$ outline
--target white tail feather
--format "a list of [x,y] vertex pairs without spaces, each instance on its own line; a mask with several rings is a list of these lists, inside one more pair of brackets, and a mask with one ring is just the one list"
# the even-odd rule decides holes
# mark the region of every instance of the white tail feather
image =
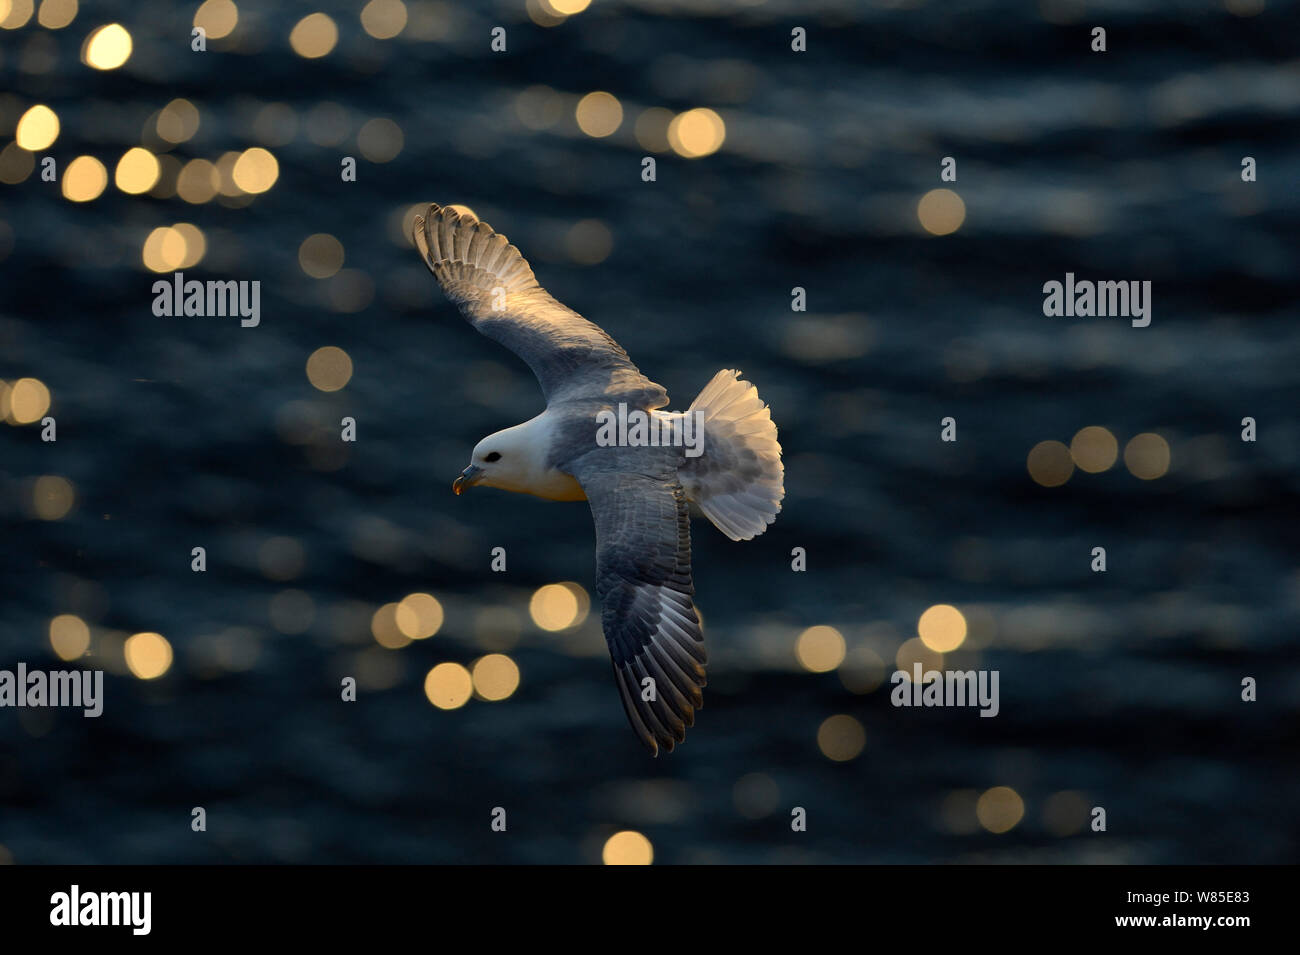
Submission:
[[737,370],[720,370],[690,406],[690,412],[701,412],[704,431],[704,454],[688,460],[678,471],[687,498],[696,503],[715,526],[733,540],[748,540],[764,532],[779,511],[784,494],[781,450],[767,404],[760,399],[754,385],[741,379]]

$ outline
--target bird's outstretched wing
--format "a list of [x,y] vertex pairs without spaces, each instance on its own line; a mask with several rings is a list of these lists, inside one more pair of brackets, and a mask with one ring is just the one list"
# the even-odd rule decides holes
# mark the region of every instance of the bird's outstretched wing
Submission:
[[538,284],[530,267],[517,248],[483,221],[432,203],[425,214],[414,219],[413,240],[443,291],[478,331],[508,348],[525,361],[536,375],[549,405],[556,401],[595,396],[615,399],[646,410],[662,407],[669,401],[665,389],[642,375],[621,347],[601,328],[559,303]]
[[692,600],[694,590],[691,576],[689,515],[684,492],[675,475],[668,472],[656,477],[638,473],[578,468],[576,475],[587,495],[596,528],[597,571],[596,590],[602,604],[602,623],[624,707],[634,731],[656,756],[660,746],[669,751],[684,738],[686,727],[693,725],[695,711],[702,707],[707,657],[700,625]]

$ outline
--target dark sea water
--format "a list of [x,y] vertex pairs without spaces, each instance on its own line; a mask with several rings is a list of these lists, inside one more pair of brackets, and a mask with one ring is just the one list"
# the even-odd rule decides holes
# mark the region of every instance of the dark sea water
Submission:
[[[49,389],[58,442],[41,442],[39,425],[0,425],[0,667],[63,668],[48,639],[51,618],[74,613],[91,627],[91,652],[79,665],[105,668],[105,712],[0,709],[0,862],[591,862],[617,829],[643,832],[661,862],[1280,863],[1300,855],[1300,674],[1298,230],[1300,223],[1300,4],[1292,2],[603,2],[551,29],[532,23],[522,3],[409,3],[406,31],[384,41],[363,32],[356,3],[249,3],[232,35],[197,54],[187,44],[195,4],[87,3],[68,28],[0,30],[0,149],[36,102],[59,114],[58,166],[87,153],[108,166],[136,144],[189,161],[265,145],[279,164],[269,192],[196,204],[117,191],[75,204],[36,172],[0,187],[0,380],[40,379]],[[524,364],[471,329],[442,298],[403,231],[413,206],[430,201],[465,204],[518,245],[555,297],[603,326],[682,409],[719,368],[741,368],[771,406],[785,454],[787,499],[773,528],[743,545],[694,520],[694,575],[711,658],[704,708],[678,751],[651,760],[625,725],[594,610],[574,632],[545,633],[528,616],[534,591],[562,580],[593,590],[593,536],[587,507],[449,486],[479,438],[542,411],[541,394]],[[933,604],[961,609],[970,634],[943,666],[1000,672],[1000,713],[892,707],[887,674]],[[261,320],[156,317],[142,250],[152,229],[193,223],[207,247],[187,276],[261,281]],[[1043,315],[1043,283],[1081,278],[1151,281],[1152,323]],[[514,696],[443,712],[424,697],[426,672],[504,651],[522,673]],[[1026,468],[1030,449],[1093,425],[1114,434],[1121,457],[1109,470],[1042,487]],[[639,144],[635,128],[645,110],[715,109],[727,127],[721,150],[695,161]],[[446,612],[436,636],[390,651],[371,637],[371,615],[414,591],[434,594]],[[795,638],[814,624],[836,627],[850,651],[841,673],[809,673],[795,660]],[[90,29],[117,19],[135,48],[124,68],[97,73],[77,57]],[[339,45],[320,60],[295,56],[286,39],[297,20],[321,9],[339,23]],[[141,631],[165,635],[175,660],[156,681],[130,675],[122,640]],[[618,97],[624,118],[612,137],[585,136],[574,119],[578,99],[596,89]],[[930,236],[918,221],[918,201],[937,187],[960,195],[966,218],[952,235]],[[179,97],[198,107],[198,133],[174,146],[144,135],[151,116]],[[866,732],[861,754],[840,763],[819,751],[818,727],[843,713]],[[327,344],[348,353],[355,373],[340,392],[314,389],[303,368]],[[995,786],[1016,791],[1024,817],[1000,835],[980,825],[976,799]],[[345,249],[344,271],[316,280],[299,266],[300,243],[324,232]],[[1127,442],[1156,433],[1170,448],[1163,476],[1142,481],[1124,463]],[[70,481],[76,504],[58,521],[34,515],[33,481],[45,474]],[[400,126],[403,148],[391,163],[366,160],[356,137],[376,117]],[[340,181],[340,157],[357,157],[357,182]],[[361,683],[357,703],[339,700],[344,676]],[[1090,807],[1106,809],[1107,832],[1089,831]],[[338,441],[343,416],[357,420],[356,443]],[[1089,50],[1092,27],[1107,28],[1107,52]],[[489,830],[493,807],[508,810],[508,832]],[[207,573],[190,571],[193,547],[207,548]],[[492,27],[506,27],[507,52],[489,49]],[[939,181],[942,157],[956,158],[957,181]],[[507,550],[508,572],[490,571],[492,548]],[[792,808],[807,809],[807,832],[791,832]],[[207,832],[190,831],[192,808],[206,809]],[[1243,678],[1258,681],[1258,702],[1241,701]],[[790,51],[795,26],[807,29],[807,52]],[[1241,181],[1244,156],[1257,160],[1257,182]],[[656,182],[641,181],[645,155],[657,158]],[[1106,548],[1107,572],[1089,570],[1096,546]]]

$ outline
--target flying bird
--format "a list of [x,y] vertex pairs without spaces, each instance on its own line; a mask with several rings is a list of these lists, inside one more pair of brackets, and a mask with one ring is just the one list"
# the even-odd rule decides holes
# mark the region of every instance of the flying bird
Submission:
[[[470,463],[452,485],[456,493],[481,485],[558,501],[588,500],[596,531],[596,592],[602,604],[602,624],[622,701],[631,727],[654,755],[682,741],[703,702],[707,657],[693,595],[688,501],[696,504],[717,528],[733,540],[752,540],[774,520],[784,495],[782,454],[769,408],[737,370],[719,370],[684,413],[661,411],[669,402],[665,388],[645,377],[607,332],[555,300],[538,282],[519,250],[477,217],[434,204],[414,220],[413,241],[443,291],[476,330],[510,349],[533,370],[547,403],[543,414],[485,437],[474,447]],[[639,412],[651,428],[618,427],[618,440],[601,439],[601,425],[617,413],[629,420]]]

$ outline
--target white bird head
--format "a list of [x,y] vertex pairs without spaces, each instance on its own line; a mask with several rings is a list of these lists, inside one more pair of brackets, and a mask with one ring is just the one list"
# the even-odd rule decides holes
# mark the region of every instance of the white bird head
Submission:
[[471,486],[481,485],[518,493],[524,493],[554,500],[585,500],[580,486],[573,477],[556,470],[547,463],[551,437],[548,420],[542,415],[522,424],[497,432],[482,439],[474,448],[470,464],[454,482],[453,491],[458,495]]
[[510,490],[516,481],[524,476],[526,463],[519,447],[513,447],[507,432],[499,432],[482,439],[474,448],[469,465],[453,483],[453,491],[458,495],[471,486],[482,485]]

